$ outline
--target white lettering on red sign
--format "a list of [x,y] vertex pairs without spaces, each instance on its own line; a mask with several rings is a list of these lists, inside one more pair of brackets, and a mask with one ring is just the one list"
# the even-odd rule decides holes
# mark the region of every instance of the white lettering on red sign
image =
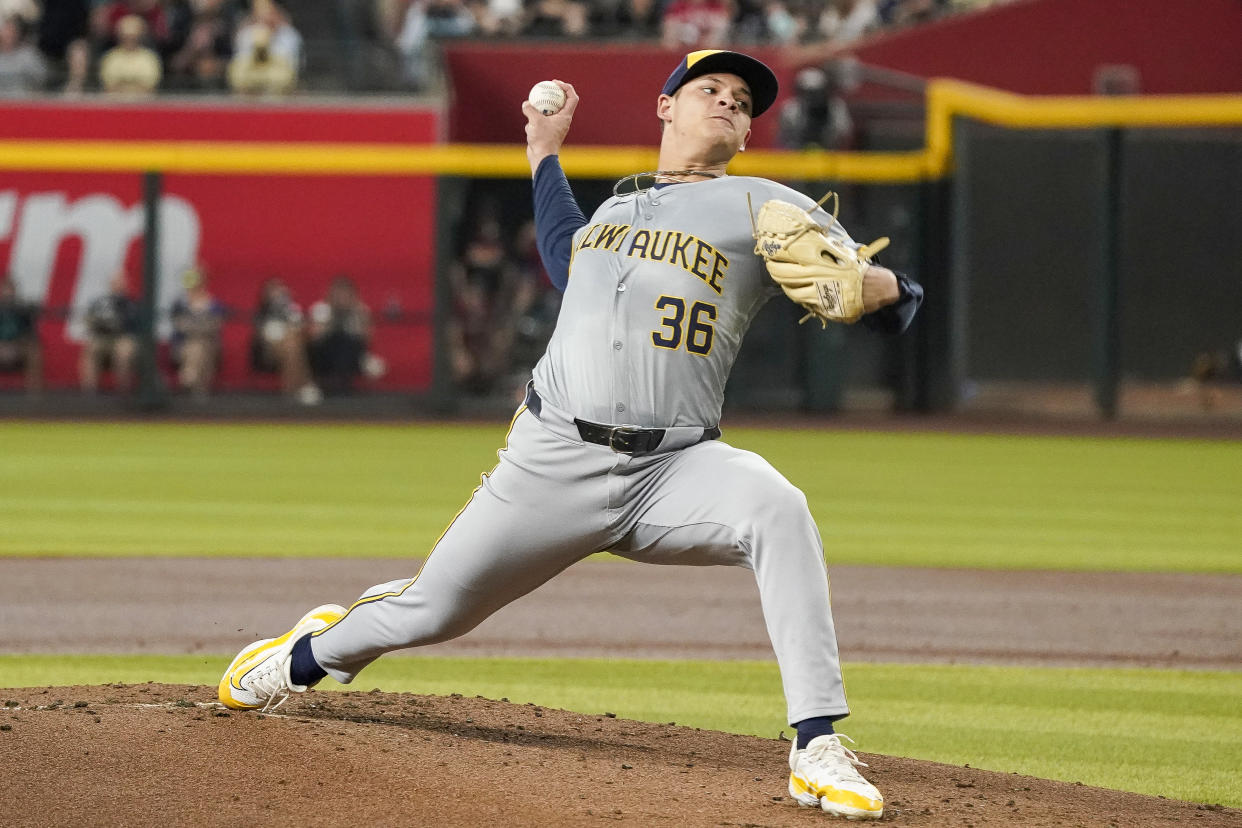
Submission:
[[[66,337],[76,340],[82,339],[81,317],[91,300],[106,292],[112,276],[123,267],[130,244],[144,235],[144,209],[141,202],[127,207],[114,196],[103,193],[92,194],[70,201],[64,192],[36,192],[22,196],[15,190],[0,191],[0,243],[12,240],[7,268],[23,298],[46,305],[59,249],[65,240],[77,237],[81,242],[81,253],[74,282]],[[197,262],[201,230],[199,216],[193,205],[178,196],[163,196],[159,208],[159,243],[157,255],[159,309],[165,312],[182,291],[181,275]]]

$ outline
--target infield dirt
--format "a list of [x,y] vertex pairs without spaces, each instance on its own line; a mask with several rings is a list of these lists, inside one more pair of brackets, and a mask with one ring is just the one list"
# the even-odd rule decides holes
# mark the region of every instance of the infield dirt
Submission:
[[[215,688],[153,685],[0,690],[0,826],[169,825],[636,826],[823,826],[828,816],[795,806],[785,792],[787,742],[471,698],[382,693],[315,693],[293,699],[273,715],[229,712],[215,704]],[[836,567],[833,574],[842,646],[850,659],[984,663],[1130,665],[1227,669],[1238,663],[1240,577],[1166,574],[1026,573]],[[401,568],[395,561],[246,561],[244,567],[211,560],[81,560],[11,559],[0,564],[0,652],[224,652],[278,629],[325,597],[343,599]],[[601,564],[577,566],[456,642],[435,647],[439,654],[744,658],[770,658],[752,576],[741,570]],[[887,804],[885,821],[918,826],[1242,826],[1242,812],[1022,776],[864,753]],[[67,606],[44,600],[46,584],[81,584],[78,601]],[[281,598],[258,600],[262,583],[282,582]]]
[[[0,824],[16,826],[133,825],[268,825],[539,826],[551,825],[800,826],[838,824],[817,811],[797,807],[785,792],[787,742],[471,698],[382,693],[312,693],[292,700],[273,714],[228,712],[214,702],[214,688],[149,684],[1,690],[0,749],[6,772],[0,776]],[[919,826],[1242,826],[1242,811],[1163,799],[1029,777],[863,753],[888,801],[884,821]]]

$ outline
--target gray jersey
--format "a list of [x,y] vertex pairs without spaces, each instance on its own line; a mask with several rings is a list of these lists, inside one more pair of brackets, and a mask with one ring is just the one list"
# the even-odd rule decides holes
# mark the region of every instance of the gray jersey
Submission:
[[[544,356],[534,370],[535,385],[543,396],[563,411],[592,422],[646,427],[713,426],[719,422],[725,384],[747,328],[763,304],[780,290],[766,273],[762,258],[755,254],[747,194],[755,211],[768,199],[779,198],[812,210],[815,202],[796,191],[766,179],[728,176],[708,181],[673,185],[608,199],[574,237],[569,279],[555,333]],[[816,219],[827,225],[831,217],[817,209]],[[849,241],[838,223],[832,232]]]

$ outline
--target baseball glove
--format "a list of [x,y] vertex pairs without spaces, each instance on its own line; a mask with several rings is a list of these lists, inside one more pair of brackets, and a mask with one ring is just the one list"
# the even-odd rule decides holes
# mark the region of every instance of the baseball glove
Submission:
[[[888,246],[889,239],[884,237],[857,249],[847,241],[830,234],[840,202],[835,205],[831,222],[825,226],[818,225],[809,212],[791,203],[773,199],[762,204],[754,225],[755,252],[764,258],[770,275],[790,298],[809,312],[799,322],[815,317],[826,327],[828,321],[853,323],[865,313],[862,291],[863,276],[873,255]],[[834,193],[829,193],[819,203],[836,197]]]

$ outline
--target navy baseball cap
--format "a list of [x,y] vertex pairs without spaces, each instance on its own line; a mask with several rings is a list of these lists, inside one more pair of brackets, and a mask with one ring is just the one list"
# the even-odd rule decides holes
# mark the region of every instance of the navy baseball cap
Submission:
[[778,92],[778,82],[772,70],[759,60],[737,52],[721,50],[701,50],[687,54],[666,81],[661,94],[672,95],[683,85],[693,79],[713,72],[728,73],[739,76],[748,86],[752,95],[751,118],[758,117],[774,103]]

